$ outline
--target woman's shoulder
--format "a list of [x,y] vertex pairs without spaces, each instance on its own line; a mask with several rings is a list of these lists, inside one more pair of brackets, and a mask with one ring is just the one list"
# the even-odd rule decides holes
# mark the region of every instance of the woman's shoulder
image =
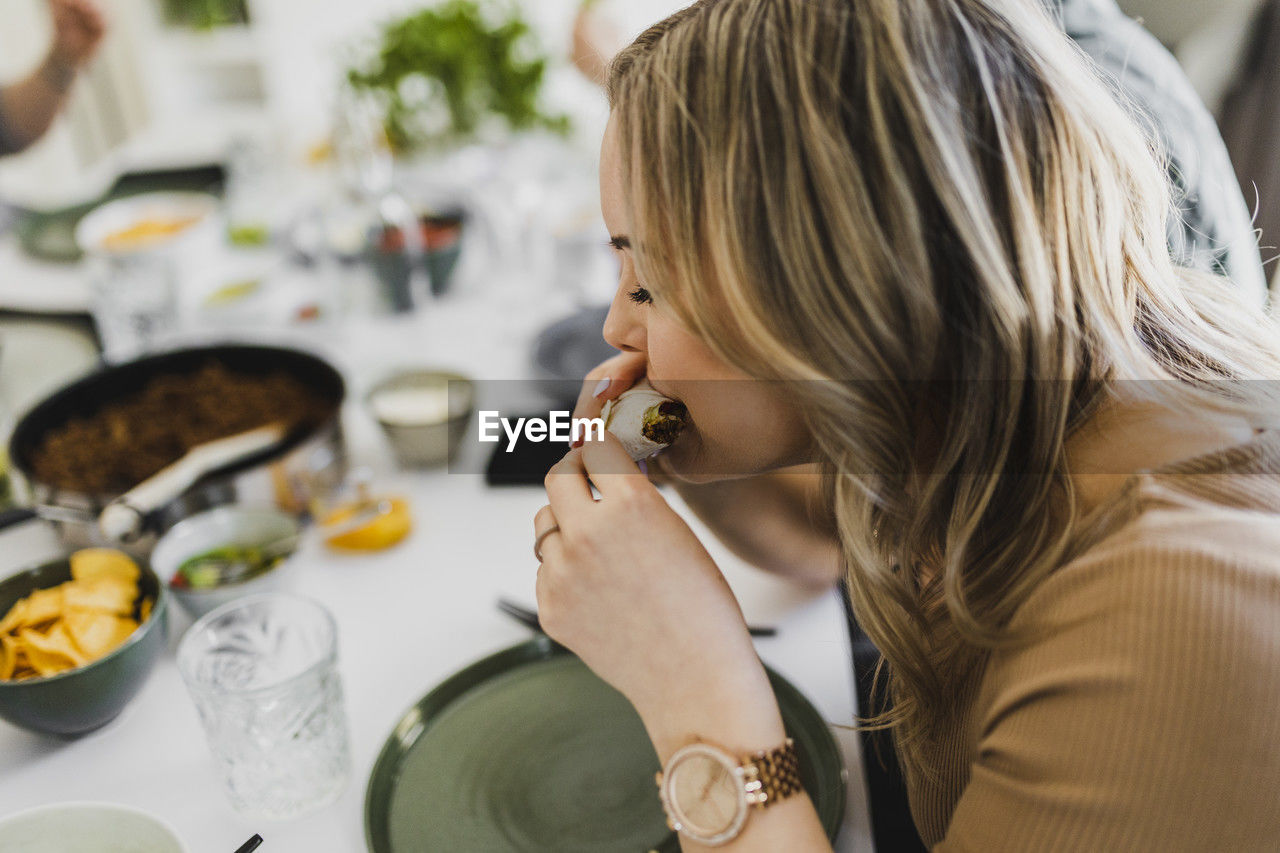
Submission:
[[1202,609],[1230,608],[1238,598],[1273,597],[1275,629],[1280,634],[1280,477],[1259,478],[1249,475],[1243,483],[1223,483],[1223,477],[1238,480],[1242,475],[1224,475],[1186,489],[1157,477],[1138,484],[1136,502],[1141,506],[1128,521],[1057,569],[1031,594],[1015,616],[1013,628],[1042,626],[1067,618],[1115,618],[1128,608],[1139,607],[1148,614],[1165,608],[1185,616]]
[[976,768],[950,828],[977,837],[992,814],[1001,814],[1007,832],[1060,834],[1068,824],[1082,849],[1272,849],[1280,834],[1280,814],[1274,809],[1274,791],[1280,784],[1280,754],[1269,747],[1280,735],[1280,533],[1280,515],[1248,501],[1225,502],[1164,494],[1122,527],[1064,565],[1037,587],[1013,618],[1011,643],[990,653],[967,723]]
[[[1139,487],[1146,494],[1145,507],[1125,524],[1056,570],[1031,593],[1009,624],[1015,643],[993,655],[987,675],[1001,681],[1017,680],[1058,665],[1068,668],[1083,660],[1112,662],[1111,676],[1125,672],[1129,688],[1158,692],[1172,690],[1174,682],[1206,685],[1226,673],[1258,668],[1270,671],[1268,692],[1280,693],[1280,583],[1280,482],[1247,484],[1254,491],[1275,493],[1276,501],[1267,506],[1254,499],[1231,501],[1213,499],[1198,492],[1226,486],[1200,483],[1195,494],[1155,480]],[[1218,687],[1227,694],[1241,685],[1225,682]]]
[[1166,596],[1174,596],[1169,605],[1195,600],[1211,602],[1238,590],[1280,586],[1280,432],[1268,430],[1250,442],[1134,476],[1105,519],[1087,538],[1090,544],[1050,575],[1030,596],[1015,618],[1025,624],[1088,606],[1090,599],[1110,600],[1117,608],[1134,597],[1148,606]]

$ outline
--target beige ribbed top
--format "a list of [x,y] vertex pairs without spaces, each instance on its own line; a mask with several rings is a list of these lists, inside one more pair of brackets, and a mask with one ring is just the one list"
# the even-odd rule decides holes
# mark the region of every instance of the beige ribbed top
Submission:
[[1136,476],[1109,502],[1088,548],[1049,577],[1017,612],[1011,627],[1034,632],[1028,645],[992,654],[952,726],[937,737],[939,778],[907,781],[915,820],[927,844],[940,851],[1280,851],[1280,434],[1268,432],[1246,444]]

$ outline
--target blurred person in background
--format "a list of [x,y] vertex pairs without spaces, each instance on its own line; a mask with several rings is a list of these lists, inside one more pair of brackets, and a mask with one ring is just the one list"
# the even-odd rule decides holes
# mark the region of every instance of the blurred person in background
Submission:
[[47,0],[53,24],[53,40],[45,58],[35,70],[24,79],[0,89],[0,155],[16,153],[32,145],[44,135],[66,102],[77,72],[91,60],[102,40],[105,30],[104,19],[94,0]]
[[[1165,150],[1177,214],[1170,218],[1168,233],[1171,251],[1179,264],[1225,276],[1257,300],[1265,299],[1266,283],[1253,222],[1217,125],[1172,54],[1140,24],[1127,16],[1113,0],[1039,0],[1058,21],[1065,32],[1089,57],[1125,103],[1135,110],[1141,124],[1148,125]],[[689,4],[683,0],[651,0],[645,4],[624,0],[583,0],[574,22],[571,43],[571,60],[584,75],[603,86],[611,58],[651,23]]]

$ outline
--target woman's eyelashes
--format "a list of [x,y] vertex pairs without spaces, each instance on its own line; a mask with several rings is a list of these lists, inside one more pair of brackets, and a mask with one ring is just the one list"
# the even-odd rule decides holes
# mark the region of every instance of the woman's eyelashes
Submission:
[[[647,288],[638,285],[627,293],[628,298],[636,304],[650,304],[653,300],[651,295]],[[613,236],[608,242],[609,247],[619,254],[631,248],[630,239],[624,236]],[[623,260],[624,276],[626,260]]]

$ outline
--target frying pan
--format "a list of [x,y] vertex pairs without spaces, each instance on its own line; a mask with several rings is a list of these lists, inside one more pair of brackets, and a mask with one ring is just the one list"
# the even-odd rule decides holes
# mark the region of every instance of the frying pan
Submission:
[[[14,428],[9,449],[12,468],[28,483],[32,507],[5,520],[9,523],[36,515],[51,522],[61,539],[71,547],[127,543],[132,551],[146,555],[158,534],[188,515],[221,504],[239,502],[274,505],[301,514],[312,498],[336,487],[347,473],[340,413],[347,389],[336,368],[316,355],[289,348],[238,344],[199,347],[165,352],[99,370],[55,392],[26,413]],[[328,405],[327,415],[316,425],[286,433],[280,439],[251,445],[248,453],[241,453],[193,478],[171,478],[173,489],[150,489],[148,500],[137,508],[137,523],[116,531],[117,537],[105,537],[98,524],[102,511],[122,497],[118,494],[87,494],[65,489],[39,479],[34,473],[33,457],[49,432],[143,389],[158,376],[192,374],[213,361],[234,373],[252,375],[284,373],[302,383]]]

